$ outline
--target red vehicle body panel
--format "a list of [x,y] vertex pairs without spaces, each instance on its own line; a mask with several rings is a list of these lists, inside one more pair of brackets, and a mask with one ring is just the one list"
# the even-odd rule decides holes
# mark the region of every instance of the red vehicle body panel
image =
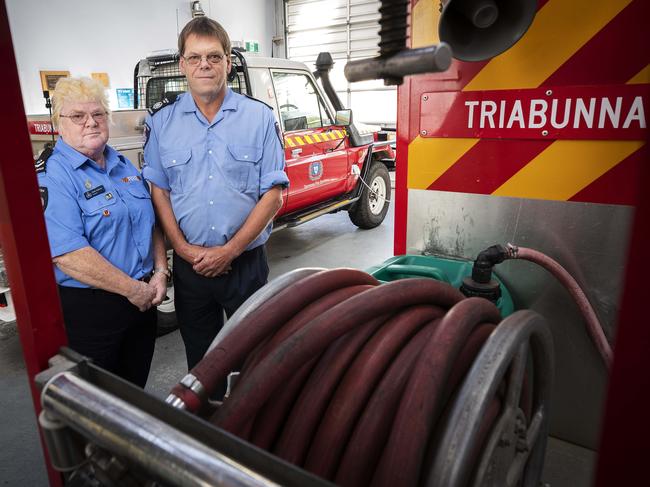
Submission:
[[347,180],[350,173],[350,167],[348,159],[349,140],[345,135],[345,129],[337,126],[326,127],[288,132],[284,135],[285,147],[286,171],[290,181],[290,185],[286,199],[285,205],[278,216],[296,211],[322,202],[345,192]]

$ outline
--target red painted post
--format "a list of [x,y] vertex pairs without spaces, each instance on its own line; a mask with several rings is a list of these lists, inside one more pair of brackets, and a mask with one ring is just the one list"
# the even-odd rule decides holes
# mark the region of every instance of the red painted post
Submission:
[[[47,368],[47,362],[66,342],[62,316],[52,266],[28,132],[5,2],[0,3],[0,64],[3,68],[3,74],[0,78],[0,91],[5,101],[0,119],[0,132],[3,137],[3,151],[0,155],[0,237],[17,318],[17,323],[36,414],[40,412],[40,398],[33,380],[35,374]],[[62,486],[62,476],[51,467],[47,450],[43,447],[48,469],[48,475],[51,486]]]
[[648,458],[650,451],[650,417],[647,412],[650,401],[650,312],[648,305],[648,252],[650,248],[650,194],[647,189],[650,182],[650,161],[646,160],[641,165],[641,178],[629,184],[639,184],[641,189],[638,193],[640,197],[636,207],[635,218],[627,262],[625,287],[617,326],[612,367],[600,443],[595,486],[600,487],[637,485],[646,484],[648,475]]

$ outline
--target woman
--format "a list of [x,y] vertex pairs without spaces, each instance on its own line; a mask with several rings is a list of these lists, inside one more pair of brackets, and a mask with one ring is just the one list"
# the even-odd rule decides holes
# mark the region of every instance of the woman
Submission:
[[69,345],[74,350],[93,359],[96,364],[142,387],[146,384],[154,348],[156,329],[156,307],[165,296],[168,272],[165,249],[161,233],[157,228],[148,188],[135,167],[125,158],[108,145],[110,113],[104,88],[99,82],[86,78],[65,78],[58,81],[52,96],[53,106],[52,120],[60,136],[53,150],[44,152],[36,163],[39,185]]

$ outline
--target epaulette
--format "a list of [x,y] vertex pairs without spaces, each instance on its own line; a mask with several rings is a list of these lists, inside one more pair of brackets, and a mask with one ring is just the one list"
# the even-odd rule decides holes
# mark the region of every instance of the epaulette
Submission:
[[48,159],[52,154],[54,150],[50,147],[46,147],[41,153],[38,158],[35,162],[35,169],[37,174],[42,172],[46,172],[46,164]]
[[243,95],[246,96],[246,97],[257,102],[261,103],[269,108],[273,111],[274,110],[272,106],[250,95],[246,94]]
[[162,101],[155,103],[152,107],[148,108],[148,113],[152,116],[157,112],[166,106],[172,104],[178,100],[178,94],[168,94],[170,95],[165,96]]

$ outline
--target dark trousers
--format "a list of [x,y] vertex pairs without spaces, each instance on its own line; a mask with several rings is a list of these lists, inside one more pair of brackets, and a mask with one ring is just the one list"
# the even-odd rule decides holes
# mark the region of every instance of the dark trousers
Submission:
[[226,275],[210,278],[197,274],[190,264],[174,253],[173,265],[175,309],[186,351],[189,371],[201,360],[215,337],[223,325],[223,311],[229,318],[243,302],[267,282],[268,270],[265,247],[261,245],[240,255],[231,264],[232,268]]
[[149,372],[154,350],[156,335],[157,313],[155,306],[145,312],[141,312],[123,296],[97,289],[77,288],[59,286],[59,290],[69,347],[74,350],[92,359],[95,364],[141,387],[145,386]]

